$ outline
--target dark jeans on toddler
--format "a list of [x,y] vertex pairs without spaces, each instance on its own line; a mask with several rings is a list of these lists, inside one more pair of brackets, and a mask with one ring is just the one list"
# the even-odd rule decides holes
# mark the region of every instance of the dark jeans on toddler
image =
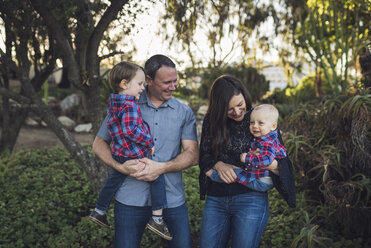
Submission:
[[[108,209],[111,201],[117,191],[121,186],[124,181],[127,177],[127,175],[121,173],[113,169],[112,169],[108,178],[100,193],[99,197],[96,203],[96,208],[102,211],[106,212]],[[160,175],[157,179],[151,182],[151,194],[152,210],[157,210],[166,208],[167,206],[165,187],[165,183],[164,176]],[[122,163],[133,158],[120,157],[112,155],[117,162]]]

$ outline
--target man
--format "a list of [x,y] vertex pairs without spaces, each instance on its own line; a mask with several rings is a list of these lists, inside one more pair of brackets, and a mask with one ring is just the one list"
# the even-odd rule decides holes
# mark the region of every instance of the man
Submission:
[[149,124],[152,136],[155,143],[156,150],[151,159],[130,160],[121,165],[112,158],[109,144],[111,140],[105,119],[93,143],[93,152],[107,165],[120,172],[129,175],[116,194],[115,211],[115,230],[114,247],[139,247],[144,229],[151,215],[150,188],[148,181],[154,181],[159,175],[164,174],[166,187],[166,195],[168,208],[164,209],[164,218],[173,237],[172,241],[165,241],[169,247],[191,247],[190,229],[184,194],[184,184],[182,180],[182,170],[198,163],[198,148],[195,118],[190,108],[171,97],[177,86],[177,72],[174,63],[167,57],[163,55],[153,55],[145,64],[147,88],[141,95],[139,102],[143,119]]

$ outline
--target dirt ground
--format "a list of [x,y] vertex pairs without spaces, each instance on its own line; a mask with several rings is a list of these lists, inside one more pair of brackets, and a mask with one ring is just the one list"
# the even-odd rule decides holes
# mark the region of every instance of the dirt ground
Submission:
[[[57,137],[53,132],[46,128],[23,127],[20,132],[14,150],[16,152],[33,148],[48,147],[59,146],[63,146]],[[94,139],[94,135],[90,133],[73,133],[75,139],[83,145],[92,144]]]

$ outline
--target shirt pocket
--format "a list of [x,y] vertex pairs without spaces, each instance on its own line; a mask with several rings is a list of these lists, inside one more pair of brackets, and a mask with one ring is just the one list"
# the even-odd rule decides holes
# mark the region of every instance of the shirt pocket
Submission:
[[164,132],[163,135],[167,138],[165,139],[173,142],[177,142],[180,141],[181,137],[182,129],[182,123],[179,117],[169,116],[164,122],[164,127],[160,129]]

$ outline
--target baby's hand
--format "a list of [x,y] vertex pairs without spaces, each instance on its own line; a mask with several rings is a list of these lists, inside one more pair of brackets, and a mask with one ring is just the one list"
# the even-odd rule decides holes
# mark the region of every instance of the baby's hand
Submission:
[[260,155],[260,148],[258,148],[254,151],[250,149],[250,151],[249,149],[248,155],[253,155],[257,156]]
[[150,151],[150,155],[153,155],[155,151],[155,146],[153,146]]
[[247,154],[248,153],[244,153],[240,154],[240,160],[241,162],[245,163],[246,158]]

